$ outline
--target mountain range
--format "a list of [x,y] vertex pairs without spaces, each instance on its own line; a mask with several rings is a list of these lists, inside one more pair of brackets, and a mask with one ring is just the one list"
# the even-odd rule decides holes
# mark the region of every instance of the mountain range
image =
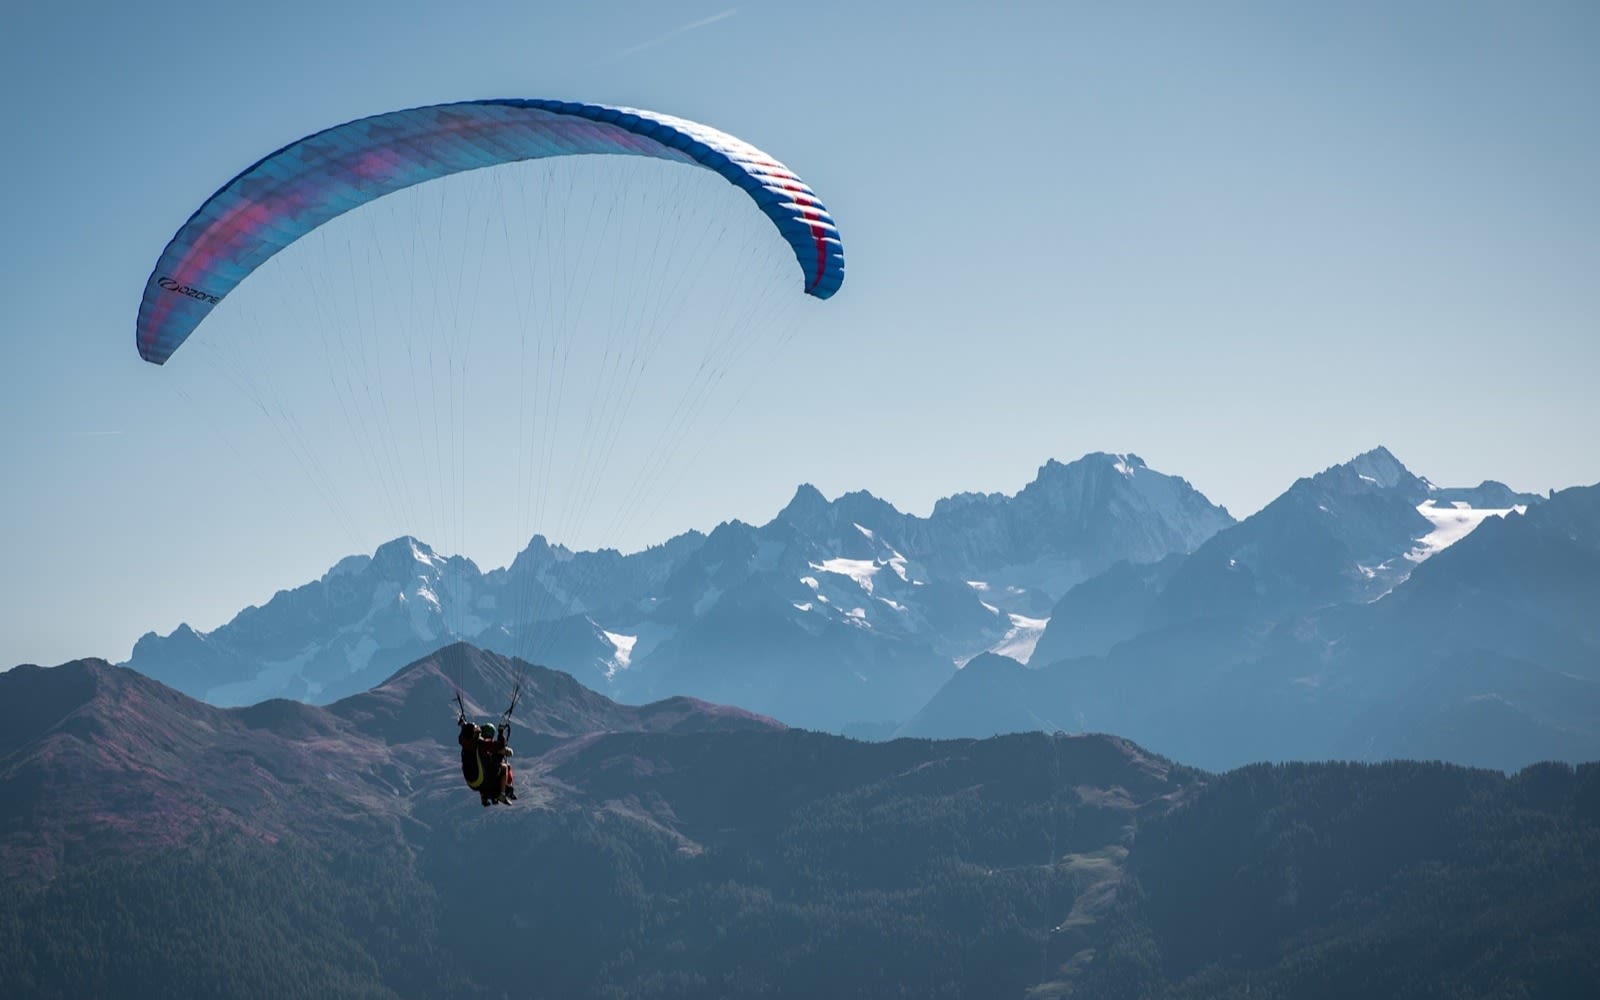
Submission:
[[965,494],[941,500],[927,518],[906,514],[863,491],[829,500],[807,485],[765,526],[727,521],[708,534],[690,532],[639,553],[575,552],[537,537],[507,568],[484,572],[464,557],[440,555],[418,539],[401,538],[335,564],[320,580],[284,591],[207,634],[182,625],[169,635],[141,637],[126,665],[215,705],[236,705],[279,696],[321,704],[368,688],[403,664],[458,639],[569,671],[595,689],[630,702],[683,693],[741,705],[794,724],[838,731],[858,722],[884,731],[909,718],[968,658],[992,648],[1029,649],[1051,605],[1072,587],[1124,559],[1144,562],[1193,549],[1234,519],[1182,480],[1150,469],[1135,455],[1094,454],[1067,465],[1051,461],[1017,495]]
[[1029,667],[996,656],[972,663],[901,730],[908,735],[970,735],[1054,726],[1111,730],[1206,767],[1231,767],[1250,760],[1434,758],[1511,770],[1544,759],[1588,760],[1600,752],[1600,487],[1569,488],[1543,501],[1486,484],[1475,498],[1509,508],[1441,507],[1437,490],[1389,465],[1388,475],[1367,476],[1353,462],[1300,482],[1261,512],[1217,534],[1192,555],[1145,566],[1120,565],[1059,601]]
[[[634,704],[679,693],[744,708],[794,725],[874,739],[898,734],[966,738],[1031,729],[1119,732],[1181,759],[1220,769],[1253,760],[1425,756],[1512,769],[1537,759],[1591,759],[1600,745],[1595,585],[1585,553],[1600,524],[1582,489],[1544,498],[1489,481],[1471,488],[1435,486],[1380,447],[1297,482],[1261,510],[1238,522],[1182,479],[1152,470],[1138,456],[1097,453],[1068,464],[1049,461],[1018,494],[962,494],[939,501],[928,518],[907,514],[864,491],[829,500],[807,485],[766,525],[726,522],[707,534],[691,532],[639,553],[575,552],[537,537],[508,567],[484,572],[462,556],[441,556],[416,538],[398,538],[205,634],[187,628],[140,639],[127,665],[215,705],[235,705],[277,696],[323,704],[368,688],[405,663],[457,639],[567,671],[598,692]],[[1445,593],[1470,610],[1440,608]]]

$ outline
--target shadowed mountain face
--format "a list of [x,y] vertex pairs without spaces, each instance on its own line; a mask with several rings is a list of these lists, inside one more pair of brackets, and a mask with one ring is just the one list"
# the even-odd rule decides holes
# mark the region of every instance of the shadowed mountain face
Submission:
[[[740,710],[680,698],[635,708],[613,703],[562,675],[457,644],[404,669],[374,690],[320,708],[280,699],[241,709],[213,709],[132,672],[93,660],[0,674],[0,705],[28,707],[0,764],[0,868],[19,892],[0,904],[0,974],[45,993],[120,994],[118,955],[142,954],[140,989],[176,982],[224,960],[257,991],[305,995],[280,970],[382,996],[445,982],[466,996],[532,989],[566,997],[632,993],[666,971],[674,978],[644,991],[701,996],[726,974],[774,984],[799,976],[783,993],[847,987],[866,957],[845,951],[831,906],[847,906],[870,953],[885,948],[876,976],[915,981],[926,953],[945,951],[935,974],[969,992],[996,974],[1019,990],[1038,970],[1006,957],[1042,942],[1080,877],[1051,864],[1054,852],[1105,854],[1089,881],[1108,887],[1136,823],[1188,799],[1201,776],[1108,737],[873,744],[795,730]],[[520,803],[485,811],[460,781],[450,691],[462,683],[471,714],[495,714],[519,670],[526,684],[513,729]],[[1027,911],[967,970],[952,950],[970,919],[956,902],[973,890]],[[202,939],[233,929],[248,943],[209,957],[138,936],[197,907],[189,891],[204,893]],[[95,962],[56,962],[54,948],[74,949],[79,934],[119,937]],[[73,916],[50,944],[32,944],[40,916],[31,906]],[[481,955],[474,947],[486,913],[506,953]],[[320,907],[328,902],[382,918],[330,922]],[[303,914],[274,929],[255,925],[262,913]],[[786,957],[771,948],[778,934],[793,935]],[[143,900],[140,919],[126,920],[128,899]],[[776,964],[741,972],[755,954]],[[277,961],[255,961],[254,948],[276,952]]]
[[[1590,760],[1600,756],[1600,580],[1600,490],[1599,486],[1566,490],[1523,512],[1485,519],[1477,529],[1418,565],[1405,581],[1381,598],[1306,609],[1273,617],[1249,617],[1262,603],[1251,595],[1229,613],[1150,626],[1099,654],[1059,660],[1035,670],[993,670],[957,678],[904,729],[908,735],[981,735],[1037,728],[1042,717],[1059,726],[1117,731],[1162,751],[1212,767],[1236,766],[1253,759],[1423,757],[1512,770],[1542,759]],[[1136,570],[1121,568],[1080,589],[1078,608],[1107,608],[1100,621],[1137,620],[1118,600],[1159,605],[1163,578],[1176,581],[1181,573],[1162,565]],[[1248,521],[1215,537],[1184,566],[1204,557],[1212,546],[1229,547]]]
[[509,568],[483,573],[467,559],[441,556],[419,540],[403,538],[340,562],[318,581],[284,592],[208,634],[181,627],[168,636],[145,635],[127,665],[215,705],[237,705],[277,696],[324,704],[369,688],[404,664],[456,639],[567,669],[592,688],[633,703],[679,694],[738,704],[798,724],[838,731],[858,722],[889,727],[911,716],[966,659],[993,648],[1026,657],[1052,604],[1076,584],[1125,559],[1140,563],[1191,550],[1233,520],[1184,481],[1149,469],[1136,455],[1095,454],[1066,465],[1052,461],[1016,496],[967,494],[942,500],[927,519],[907,514],[862,491],[829,501],[808,485],[765,526],[726,522],[707,536],[693,532],[641,553],[575,553],[537,537]]
[[[236,995],[674,997],[759,994],[784,997],[991,996],[1309,995],[1329,983],[1339,995],[1423,996],[1426,984],[1447,983],[1451,995],[1566,995],[1596,974],[1599,877],[1586,861],[1600,851],[1600,769],[1537,768],[1515,778],[1442,766],[1253,768],[1220,778],[1189,770],[1114,737],[1028,734],[985,740],[862,742],[784,727],[746,712],[680,699],[635,708],[614,704],[561,675],[458,644],[403,669],[377,688],[323,708],[278,699],[238,710],[208,707],[132,672],[94,661],[0,673],[0,872],[0,980],[14,996]],[[513,733],[521,801],[485,810],[459,780],[450,692],[461,683],[471,713],[496,714],[519,671],[526,682]],[[987,655],[971,670],[1028,673],[1014,661]]]

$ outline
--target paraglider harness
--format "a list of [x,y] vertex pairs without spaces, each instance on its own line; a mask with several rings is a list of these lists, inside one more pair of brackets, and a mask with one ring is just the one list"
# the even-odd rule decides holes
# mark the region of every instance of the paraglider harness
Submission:
[[512,716],[521,694],[522,680],[519,676],[514,686],[509,706],[502,715],[498,728],[486,726],[496,734],[491,738],[482,737],[479,725],[467,722],[462,694],[458,688],[455,696],[458,712],[458,741],[461,747],[463,776],[468,786],[479,792],[483,806],[506,804],[516,799],[513,772],[508,760],[512,753],[508,745]]

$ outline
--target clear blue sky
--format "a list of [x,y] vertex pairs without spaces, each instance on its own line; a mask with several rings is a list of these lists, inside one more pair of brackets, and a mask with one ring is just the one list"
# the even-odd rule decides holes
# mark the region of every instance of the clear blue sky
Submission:
[[[1381,443],[1436,483],[1472,484],[1489,477],[1539,491],[1600,480],[1600,6],[1593,3],[941,3],[819,2],[88,4],[70,2],[0,6],[0,81],[11,98],[0,197],[0,518],[10,529],[0,591],[0,664],[125,657],[142,631],[216,627],[240,608],[315,577],[354,546],[326,515],[290,502],[305,477],[278,457],[244,458],[179,425],[194,415],[134,352],[133,323],[142,287],[163,244],[206,195],[256,157],[308,132],[366,114],[462,98],[544,96],[641,106],[703,121],[747,139],[793,166],[825,199],[845,234],[848,280],[740,407],[735,434],[700,458],[693,479],[618,537],[563,540],[632,549],[733,516],[763,522],[806,480],[830,495],[865,488],[916,514],[951,491],[1019,489],[1046,458],[1132,450],[1244,517],[1300,477]],[[484,568],[505,564],[515,547],[493,504],[463,546]]]

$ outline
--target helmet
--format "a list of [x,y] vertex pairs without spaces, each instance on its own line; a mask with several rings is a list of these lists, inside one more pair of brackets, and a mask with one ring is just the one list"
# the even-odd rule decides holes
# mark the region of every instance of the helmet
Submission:
[[497,734],[496,726],[491,723],[484,723],[479,728],[479,733],[482,738],[493,740]]

